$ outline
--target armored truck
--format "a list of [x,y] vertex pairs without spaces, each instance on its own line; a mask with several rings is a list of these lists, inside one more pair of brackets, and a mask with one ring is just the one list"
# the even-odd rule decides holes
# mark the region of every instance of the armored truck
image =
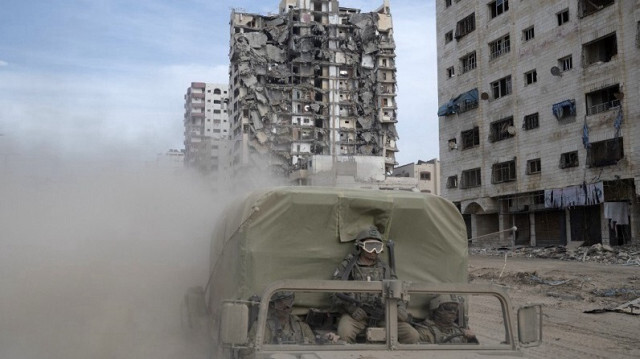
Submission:
[[[495,356],[520,357],[520,347],[539,345],[542,337],[541,306],[528,304],[515,311],[505,288],[495,285],[468,284],[468,255],[466,226],[461,214],[452,203],[438,196],[423,193],[318,187],[280,187],[254,192],[229,206],[219,221],[211,243],[211,262],[209,282],[206,287],[193,287],[185,296],[186,325],[192,329],[200,326],[206,331],[213,358],[421,358],[430,357],[465,358]],[[403,344],[398,341],[398,302],[406,303],[411,323],[420,329],[429,321],[431,300],[440,294],[455,295],[464,302],[458,309],[456,325],[474,332],[477,339],[472,343],[455,343],[451,342]],[[360,230],[374,226],[389,247],[380,254],[395,270],[398,279],[374,281],[331,280],[334,270],[354,248],[354,239]],[[368,293],[383,297],[384,320],[369,328],[354,343],[321,340],[328,333],[335,333],[337,319],[342,314],[332,305],[331,296],[336,293]],[[294,292],[295,296],[292,314],[312,330],[318,339],[306,342],[276,343],[263,340],[267,331],[270,299],[278,292]]]

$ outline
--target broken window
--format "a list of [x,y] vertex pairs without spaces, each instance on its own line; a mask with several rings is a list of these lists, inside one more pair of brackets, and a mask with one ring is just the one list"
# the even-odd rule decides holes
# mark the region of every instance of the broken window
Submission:
[[480,144],[479,135],[479,129],[478,127],[474,127],[473,129],[461,132],[462,150],[463,150],[477,146]]
[[515,133],[515,129],[513,126],[513,117],[508,117],[491,123],[490,128],[489,140],[492,142],[495,142],[514,137]]
[[445,44],[451,42],[453,39],[453,31],[448,31],[450,32],[445,33]]
[[559,68],[564,72],[571,70],[573,68],[572,59],[572,55],[570,55],[559,59],[558,62]]
[[453,138],[448,140],[448,146],[450,150],[457,149],[457,142],[456,138]]
[[479,187],[481,184],[481,168],[473,168],[475,169],[466,170],[462,172],[461,186],[460,187],[464,189],[468,188]]
[[571,151],[573,152],[562,153],[560,159],[560,168],[565,168],[576,167],[579,165],[578,156],[578,152],[576,151]]
[[475,13],[473,13],[458,22],[456,26],[455,37],[458,40],[475,30]]
[[556,14],[558,23],[558,26],[560,26],[569,21],[569,9],[567,8]]
[[596,142],[591,143],[587,153],[587,162],[590,167],[602,167],[616,164],[620,160],[624,157],[623,144],[623,137],[617,137],[617,138]]
[[529,130],[540,127],[539,126],[539,117],[538,113],[534,113],[534,114],[527,115],[524,117],[523,124],[523,129],[525,130]]
[[476,62],[476,52],[474,51],[464,56],[460,59],[461,63],[461,73],[465,73],[470,71],[476,68],[477,63]]
[[449,188],[457,188],[458,186],[458,176],[456,175],[452,176],[450,176],[447,178],[446,187]]
[[620,107],[620,100],[617,98],[620,97],[619,89],[619,85],[618,84],[586,94],[586,107],[587,115],[591,115],[607,111],[612,108]]
[[536,174],[541,173],[541,160],[542,159],[538,158],[536,159],[528,160],[527,163],[527,174],[531,175],[532,174]]
[[524,74],[525,78],[525,86],[528,85],[532,84],[537,82],[537,73],[535,69]]
[[496,184],[498,183],[511,182],[516,180],[516,163],[515,159],[510,161],[494,164],[492,167],[492,183]]
[[490,59],[494,59],[503,55],[510,52],[510,39],[508,34],[504,36],[490,43],[489,42],[490,52]]
[[596,63],[609,62],[617,53],[617,41],[616,32],[613,33],[583,45],[583,63],[585,67]]
[[491,11],[491,17],[494,18],[503,13],[509,10],[508,1],[509,0],[498,0],[490,3],[488,5]]
[[506,77],[498,80],[492,83],[491,84],[494,100],[508,95],[512,93],[511,84],[511,75]]
[[420,180],[423,180],[427,181],[431,180],[431,173],[427,171],[422,171],[424,172],[420,172]]
[[578,0],[578,13],[580,17],[584,17],[590,15],[599,11],[608,6],[614,4],[615,0]]
[[532,40],[535,36],[534,27],[532,26],[524,30],[523,31],[523,41],[528,41]]
[[453,66],[448,68],[447,69],[447,77],[450,78],[455,76],[454,68]]

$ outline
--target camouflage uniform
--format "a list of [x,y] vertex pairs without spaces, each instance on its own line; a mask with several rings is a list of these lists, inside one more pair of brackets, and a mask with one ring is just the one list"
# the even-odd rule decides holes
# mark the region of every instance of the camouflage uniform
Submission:
[[458,344],[461,343],[469,343],[469,339],[465,336],[464,332],[457,324],[453,323],[451,326],[447,327],[437,325],[433,320],[425,320],[417,329],[420,335],[420,342],[435,344],[446,343]]
[[[264,344],[315,344],[316,342],[315,335],[307,323],[303,322],[300,318],[294,315],[289,315],[283,326],[275,316],[269,313],[264,334]],[[255,338],[255,333],[257,329],[254,322],[249,335],[250,338]]]
[[[380,281],[384,279],[396,279],[397,277],[386,263],[379,258],[372,266],[365,266],[358,263],[357,259],[358,253],[351,253],[344,259],[335,271],[332,279],[342,280]],[[346,312],[341,317],[338,324],[337,333],[340,337],[349,343],[355,343],[357,335],[364,331],[369,325],[376,326],[383,326],[384,316],[379,320],[373,323],[368,318],[358,320],[353,317],[354,312],[359,308],[357,304],[341,299],[334,295],[332,298],[335,307],[341,308]],[[419,335],[415,329],[408,323],[408,314],[406,308],[406,303],[400,302],[398,306],[398,338],[401,343],[415,343],[419,340]],[[361,293],[349,293],[348,295],[360,302],[379,309],[384,313],[384,305],[383,300],[379,294]],[[371,318],[372,313],[366,313]],[[351,266],[350,264],[354,261],[356,262]],[[351,270],[346,274],[350,266]]]

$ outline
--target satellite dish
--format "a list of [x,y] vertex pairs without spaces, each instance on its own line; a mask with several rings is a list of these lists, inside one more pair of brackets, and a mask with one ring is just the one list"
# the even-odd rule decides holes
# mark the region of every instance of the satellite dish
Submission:
[[516,134],[516,128],[513,126],[509,126],[507,127],[507,131],[511,136],[512,134],[512,136]]
[[553,76],[562,76],[560,69],[556,66],[553,66],[550,70],[550,71]]
[[483,92],[482,94],[481,92],[480,98],[483,100],[488,100],[489,98],[489,94],[485,92]]

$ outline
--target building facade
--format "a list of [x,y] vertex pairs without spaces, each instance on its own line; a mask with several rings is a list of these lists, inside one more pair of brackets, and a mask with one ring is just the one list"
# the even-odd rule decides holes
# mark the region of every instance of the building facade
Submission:
[[416,163],[411,163],[394,168],[392,175],[394,177],[412,178],[416,180],[416,188],[421,192],[430,193],[438,195],[441,195],[440,186],[440,161],[437,159],[433,159],[428,161],[424,161],[420,160]]
[[307,170],[312,164],[313,156],[329,156],[335,159],[362,156],[383,157],[384,165],[381,175],[391,172],[395,164],[396,140],[396,84],[395,51],[392,23],[388,0],[374,12],[364,13],[357,9],[339,7],[337,0],[281,0],[278,15],[263,15],[232,11],[230,25],[230,94],[229,111],[231,141],[229,164],[235,174],[249,168],[271,172],[305,185]]
[[517,226],[516,243],[529,245],[565,244],[571,240],[616,245],[640,240],[640,103],[636,98],[640,93],[640,8],[637,1],[607,0],[513,0],[479,1],[437,0],[437,17],[440,147],[442,166],[442,195],[456,203],[467,220],[473,238]]
[[228,85],[198,82],[192,82],[184,97],[185,101],[184,128],[185,147],[184,162],[187,167],[196,169],[214,180],[222,180],[226,175],[228,161],[225,157],[228,151],[229,137],[228,100]]

